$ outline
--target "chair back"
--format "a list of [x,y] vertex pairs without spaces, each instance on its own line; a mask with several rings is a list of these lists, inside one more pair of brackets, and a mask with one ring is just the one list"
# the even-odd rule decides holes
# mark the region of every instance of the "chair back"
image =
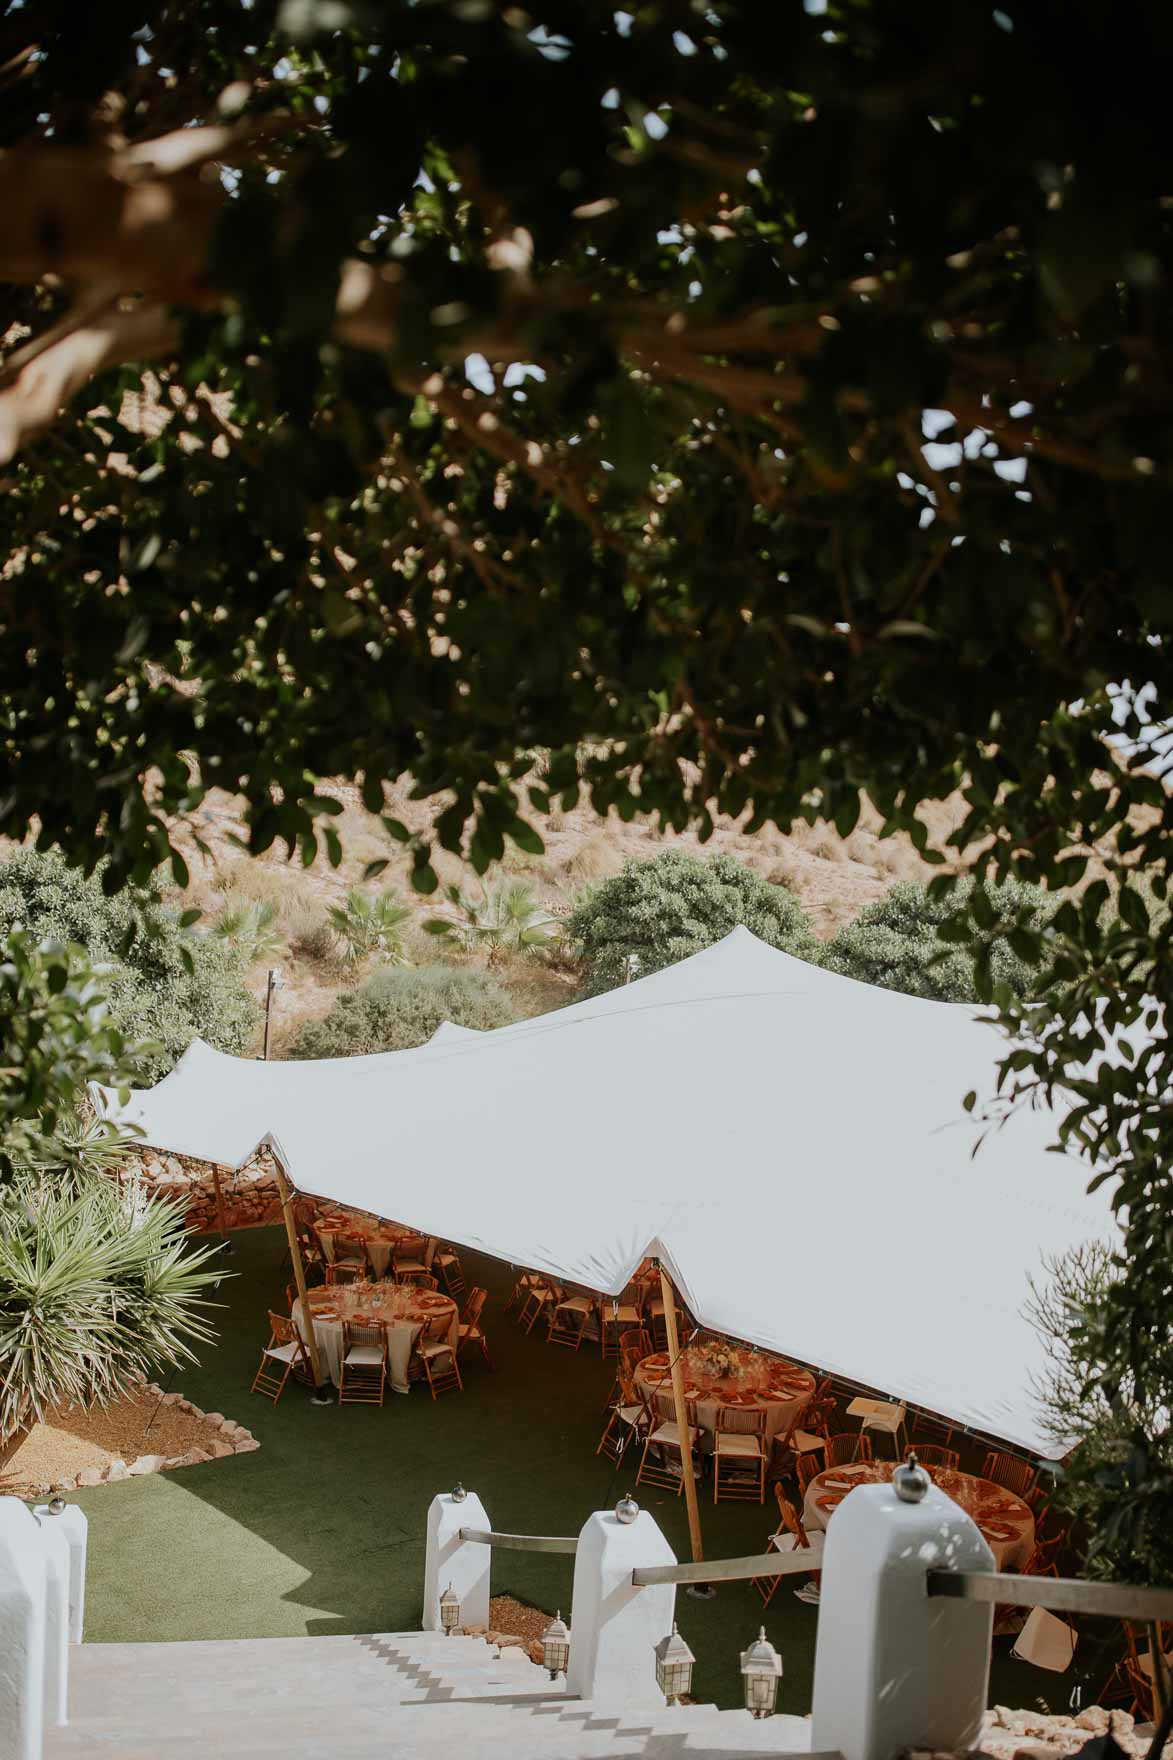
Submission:
[[823,1469],[823,1465],[814,1450],[798,1456],[796,1474],[800,1492],[804,1494],[812,1481]]
[[434,1292],[438,1290],[438,1278],[426,1272],[413,1272],[406,1275],[403,1281],[410,1286],[426,1291]]
[[780,1515],[779,1525],[776,1532],[781,1533],[784,1529],[790,1533],[802,1548],[808,1547],[809,1541],[799,1513],[786,1495],[780,1482],[775,1482],[775,1493]]
[[858,1432],[840,1433],[828,1439],[825,1446],[825,1455],[827,1467],[854,1462],[870,1462],[873,1458],[871,1438]]
[[637,1328],[630,1328],[624,1333],[621,1343],[621,1353],[637,1353],[637,1360],[652,1353],[653,1347],[650,1335],[646,1328],[641,1326]]
[[[658,1419],[662,1422],[676,1422],[676,1406],[670,1383],[657,1389],[652,1397]],[[697,1428],[697,1403],[695,1399],[685,1399],[686,1424],[691,1432]]]
[[425,1323],[421,1330],[420,1343],[448,1342],[451,1328],[451,1313],[439,1312],[431,1316]]
[[296,1332],[291,1318],[269,1311],[269,1318],[272,1334],[272,1343],[277,1344],[288,1344],[296,1341],[300,1342],[299,1336]]
[[468,1326],[475,1326],[478,1322],[487,1297],[487,1289],[479,1287],[475,1287],[470,1293],[462,1317],[462,1323]]
[[1028,1461],[1007,1452],[991,1451],[987,1456],[982,1468],[981,1476],[1024,1498],[1035,1486],[1036,1470]]
[[355,1259],[365,1265],[366,1249],[365,1240],[359,1236],[340,1235],[336,1236],[335,1253],[336,1258]]
[[914,1449],[919,1464],[927,1469],[936,1468],[948,1471],[958,1471],[960,1456],[958,1451],[934,1444],[917,1444]]
[[764,1439],[768,1414],[764,1406],[738,1406],[718,1405],[716,1416],[716,1431],[721,1432],[756,1435]]
[[356,1345],[372,1345],[380,1349],[385,1355],[387,1350],[387,1339],[385,1326],[380,1322],[371,1322],[343,1320],[343,1355]]

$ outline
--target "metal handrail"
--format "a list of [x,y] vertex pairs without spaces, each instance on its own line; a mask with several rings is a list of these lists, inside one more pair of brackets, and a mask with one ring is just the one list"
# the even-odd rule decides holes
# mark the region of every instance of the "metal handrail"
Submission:
[[928,1595],[1027,1606],[1142,1622],[1173,1619],[1173,1589],[1074,1579],[1025,1576],[1005,1573],[937,1570],[930,1569],[925,1575]]
[[771,1576],[822,1569],[822,1553],[809,1548],[802,1548],[791,1551],[773,1551],[763,1554],[692,1563],[635,1568],[630,1579],[635,1587],[666,1583],[705,1583]]
[[458,1531],[461,1541],[480,1543],[505,1550],[574,1555],[577,1549],[577,1537],[513,1534],[463,1527]]

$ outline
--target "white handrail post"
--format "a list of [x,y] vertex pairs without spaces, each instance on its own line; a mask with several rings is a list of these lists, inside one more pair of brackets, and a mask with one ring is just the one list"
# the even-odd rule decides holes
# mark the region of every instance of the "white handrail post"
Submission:
[[20,1500],[13,1497],[0,1497],[0,1658],[0,1753],[12,1760],[41,1760],[46,1696],[46,1636],[49,1563],[34,1516]]
[[989,1571],[994,1557],[971,1517],[932,1483],[918,1500],[906,1500],[888,1483],[857,1486],[839,1505],[828,1528],[823,1563],[815,1669],[811,1740],[814,1751],[838,1750],[846,1760],[887,1760],[908,1748],[958,1752],[975,1747],[986,1705],[993,1610],[988,1604],[927,1596],[927,1569]]
[[37,1505],[34,1512],[38,1518],[50,1518],[64,1536],[69,1548],[70,1567],[68,1608],[69,1622],[69,1642],[79,1645],[83,1640],[88,1539],[88,1521],[84,1511],[78,1505],[67,1504],[57,1515],[53,1516],[48,1505]]
[[422,1629],[434,1631],[442,1629],[439,1601],[450,1585],[461,1603],[461,1626],[489,1626],[491,1548],[486,1543],[461,1540],[460,1531],[463,1527],[491,1531],[491,1523],[479,1498],[472,1491],[435,1495],[428,1511]]
[[656,1681],[654,1646],[672,1630],[676,1588],[673,1583],[634,1587],[630,1577],[635,1568],[674,1564],[678,1561],[650,1513],[643,1511],[624,1521],[613,1511],[591,1514],[579,1535],[575,1562],[567,1691],[584,1700],[640,1706],[663,1706],[665,1698]]

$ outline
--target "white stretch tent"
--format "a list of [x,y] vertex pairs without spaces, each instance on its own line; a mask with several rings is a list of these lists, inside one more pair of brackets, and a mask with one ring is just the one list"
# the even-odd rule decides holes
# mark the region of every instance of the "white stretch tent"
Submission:
[[1025,1110],[991,1133],[973,1158],[980,1127],[961,1107],[967,1090],[991,1096],[1004,1041],[976,1008],[927,1002],[837,976],[780,953],[740,928],[709,950],[597,999],[484,1035],[445,1029],[419,1050],[343,1059],[264,1063],[220,1054],[197,1040],[166,1079],[120,1106],[114,1093],[98,1091],[108,1114],[158,1147],[238,1167],[263,1140],[272,1143],[296,1188],[612,1294],[619,1291],[647,1251],[660,1255],[698,1322],[912,1402],[1037,1453],[1046,1453],[1030,1385],[1043,1366],[1042,1347],[1022,1308],[1044,1257],[1111,1230],[1108,1193],[1086,1194],[1087,1168],[1047,1151],[1057,1132],[1051,1112]]

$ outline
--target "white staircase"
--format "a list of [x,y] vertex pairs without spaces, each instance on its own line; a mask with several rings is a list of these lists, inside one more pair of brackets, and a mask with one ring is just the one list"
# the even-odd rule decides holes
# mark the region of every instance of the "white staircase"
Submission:
[[393,1760],[493,1756],[506,1760],[615,1760],[632,1755],[657,1760],[808,1753],[810,1722],[785,1715],[755,1723],[745,1711],[722,1712],[711,1706],[627,1710],[578,1701],[517,1650],[497,1653],[481,1639],[412,1631],[398,1634],[151,1644],[82,1644],[71,1651],[70,1727],[46,1730],[44,1760],[253,1760]]

